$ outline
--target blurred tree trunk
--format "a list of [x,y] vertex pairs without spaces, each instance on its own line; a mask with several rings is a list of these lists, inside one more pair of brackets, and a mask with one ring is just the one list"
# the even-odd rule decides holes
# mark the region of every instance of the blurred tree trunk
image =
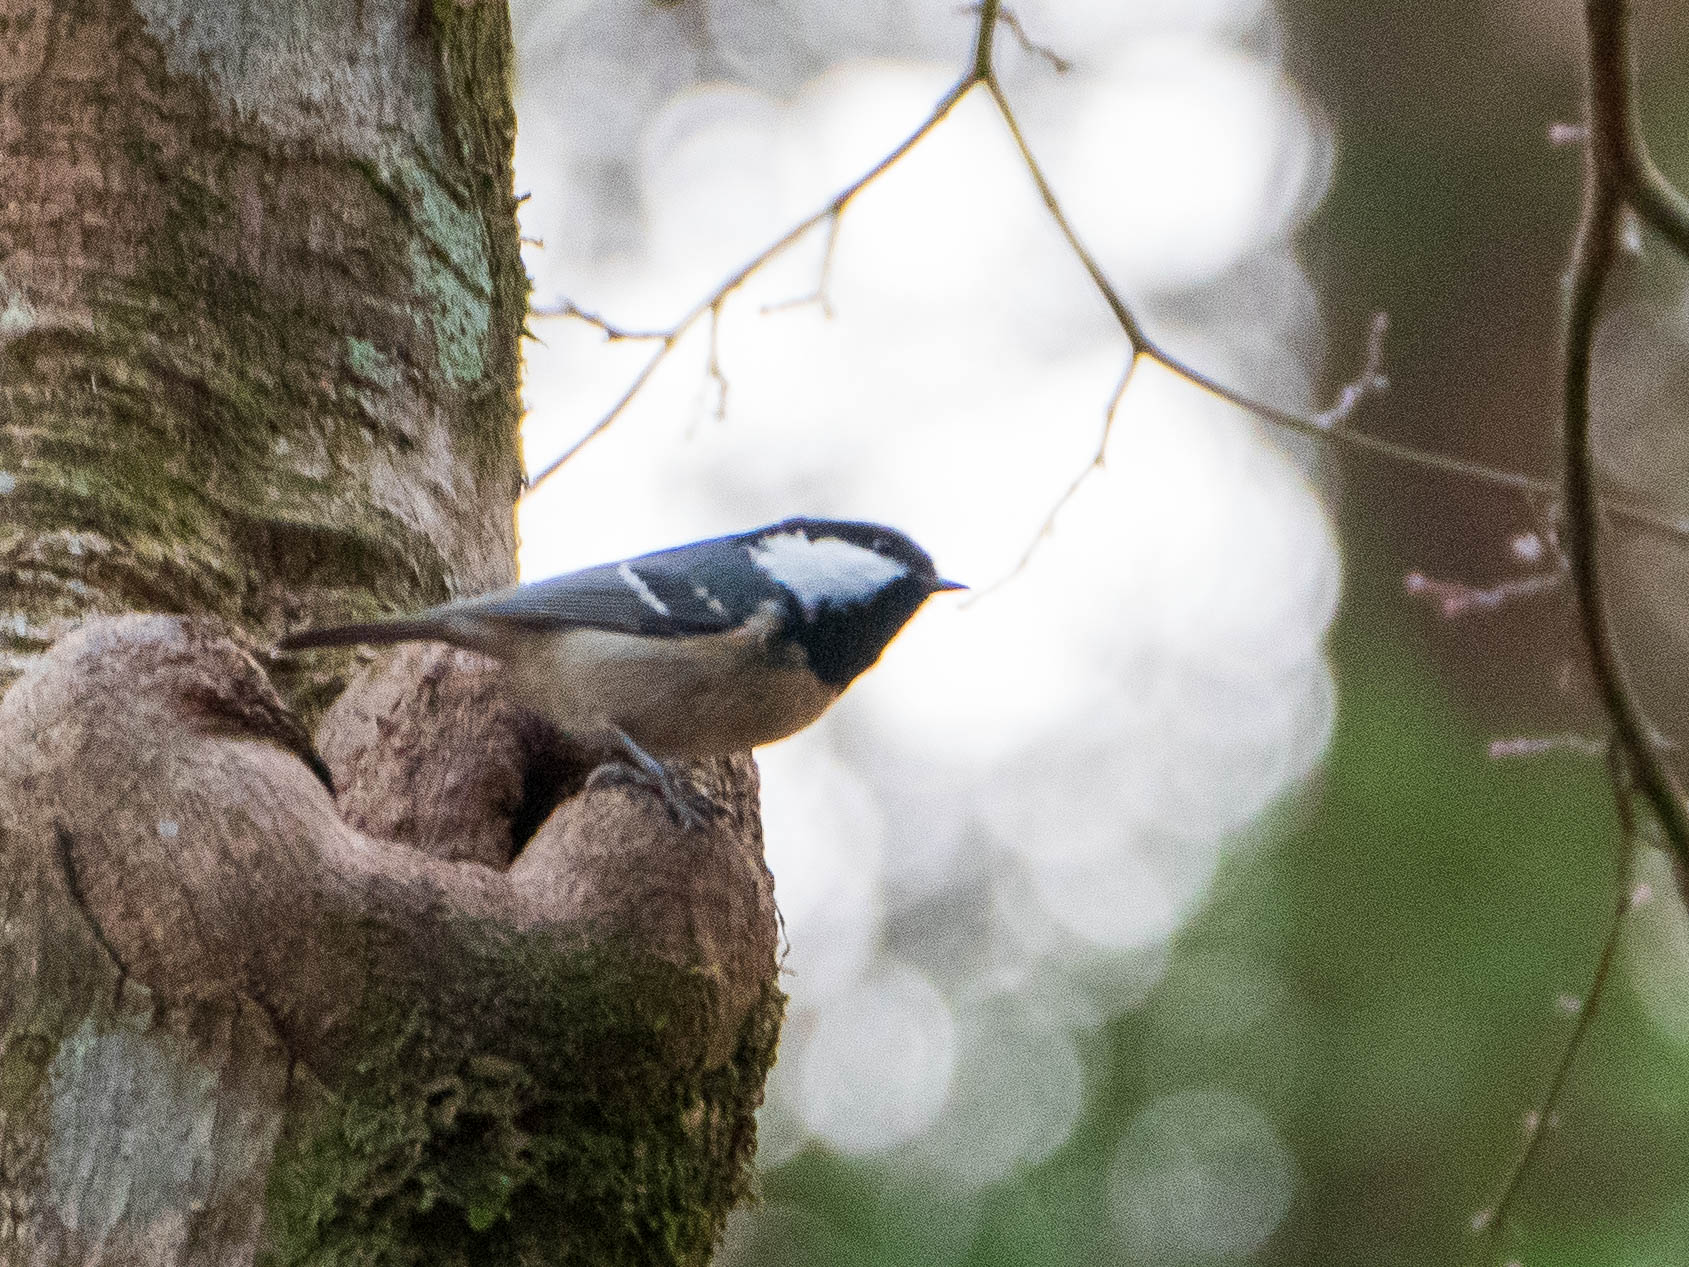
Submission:
[[[317,757],[251,651],[297,623],[418,605],[511,579],[518,465],[518,343],[528,297],[513,213],[510,31],[504,4],[469,0],[0,0],[0,688],[0,1056],[0,1263],[702,1262],[747,1183],[761,1088],[779,1025],[772,904],[747,760],[700,772],[727,808],[713,831],[682,841],[647,796],[617,787],[577,793],[582,760],[499,698],[484,665],[438,652],[410,653],[362,678],[332,710],[322,738],[339,804],[310,769]],[[284,696],[313,717],[343,685],[346,660],[276,667]]]

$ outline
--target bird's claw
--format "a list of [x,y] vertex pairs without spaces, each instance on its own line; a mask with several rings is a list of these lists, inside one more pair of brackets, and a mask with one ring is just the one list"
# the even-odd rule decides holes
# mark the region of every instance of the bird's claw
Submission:
[[662,801],[667,812],[677,825],[688,831],[701,831],[721,810],[720,802],[691,780],[663,768],[660,772],[623,760],[612,760],[596,768],[588,779],[587,787],[627,784],[639,786],[655,793]]

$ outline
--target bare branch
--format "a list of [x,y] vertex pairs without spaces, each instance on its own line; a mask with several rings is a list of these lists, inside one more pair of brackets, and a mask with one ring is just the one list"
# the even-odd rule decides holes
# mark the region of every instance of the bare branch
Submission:
[[583,436],[578,439],[529,481],[524,497],[530,494],[545,480],[582,450],[586,445],[609,428],[626,409],[655,372],[674,345],[678,336],[672,335],[663,339],[658,350],[647,362],[618,399]]
[[1538,1156],[1546,1130],[1557,1121],[1557,1111],[1574,1064],[1593,1027],[1608,986],[1628,914],[1648,898],[1646,887],[1634,885],[1634,873],[1637,845],[1632,790],[1626,770],[1630,758],[1615,741],[1604,745],[1613,782],[1615,807],[1621,831],[1615,905],[1589,985],[1582,997],[1574,997],[1576,1020],[1562,1047],[1559,1059],[1535,1108],[1526,1115],[1526,1141],[1489,1207],[1473,1218],[1473,1230],[1492,1235],[1498,1233],[1523,1183]]
[[1329,430],[1346,424],[1368,396],[1388,392],[1389,380],[1383,369],[1383,344],[1389,328],[1388,314],[1379,310],[1372,316],[1362,369],[1340,391],[1337,399],[1330,408],[1315,415],[1313,421]]
[[[1521,736],[1492,740],[1488,747],[1488,756],[1497,759],[1534,756],[1553,751],[1569,751],[1585,756],[1606,756],[1611,764],[1612,743],[1610,739],[1605,740],[1572,732],[1541,736]],[[1673,751],[1680,749],[1681,744],[1670,736],[1654,732],[1654,742],[1663,749]]]
[[[1027,141],[994,71],[994,30],[1000,21],[1024,40],[1024,32],[999,0],[983,0],[969,9],[979,14],[972,67],[946,91],[909,136],[809,217],[796,224],[694,305],[678,322],[665,330],[630,330],[566,302],[552,309],[535,309],[535,316],[568,316],[598,326],[610,340],[645,340],[660,346],[614,404],[572,445],[528,480],[529,493],[614,423],[690,328],[720,306],[756,272],[824,221],[829,225],[820,278],[813,294],[768,306],[768,312],[816,301],[831,316],[826,290],[840,218],[853,199],[936,128],[974,87],[984,83],[1050,216],[1128,340],[1134,357],[1147,357],[1184,380],[1274,426],[1392,462],[1480,483],[1537,499],[1552,499],[1560,489],[1557,482],[1425,450],[1351,429],[1345,425],[1362,403],[1388,386],[1382,367],[1382,340],[1388,325],[1384,314],[1375,315],[1361,374],[1344,386],[1331,408],[1309,417],[1236,391],[1155,343],[1078,236]],[[1666,194],[1676,197],[1639,147],[1633,155],[1635,197],[1655,200],[1638,209],[1657,227],[1677,216]],[[1601,509],[1616,521],[1679,541],[1689,541],[1689,522],[1631,503],[1606,499]],[[1094,468],[1092,463],[1053,508],[1033,545],[1048,535],[1048,525]],[[1107,415],[1112,419],[1119,403],[1116,398]],[[1025,558],[1009,574],[1023,570]]]
[[1146,353],[1159,359],[1147,334],[1076,232],[1029,146],[1017,118],[992,70],[987,66],[983,81],[1050,216],[1076,258],[1086,271],[1135,353]]
[[718,301],[709,311],[709,338],[706,370],[709,380],[716,388],[715,417],[718,422],[725,420],[728,399],[729,385],[722,368],[719,353],[719,330],[721,318],[721,302]]
[[[1058,74],[1065,74],[1073,68],[1073,62],[1057,53],[1050,47],[1031,39],[1018,16],[1012,9],[1000,8],[996,21],[1009,28],[1025,52],[1044,59]],[[958,6],[954,11],[958,14],[980,14],[984,4],[977,2]]]
[[1626,915],[1643,898],[1644,888],[1633,885],[1637,832],[1632,794],[1639,791],[1654,812],[1673,862],[1679,891],[1689,899],[1689,814],[1682,785],[1664,757],[1662,741],[1645,719],[1619,650],[1603,583],[1598,499],[1592,447],[1590,388],[1594,337],[1629,204],[1689,256],[1689,209],[1652,166],[1640,136],[1628,0],[1587,0],[1588,53],[1584,201],[1574,248],[1565,324],[1562,373],[1563,547],[1576,598],[1592,677],[1613,730],[1607,756],[1622,833],[1616,905],[1588,992],[1537,1110],[1531,1116],[1527,1141],[1490,1208],[1474,1218],[1474,1228],[1493,1233],[1499,1228],[1540,1150],[1543,1123],[1551,1122],[1575,1060],[1590,1030],[1609,978]]
[[1014,566],[1001,578],[966,598],[961,606],[970,606],[996,592],[1023,572],[1044,540],[1052,535],[1057,518],[1088,479],[1105,465],[1107,448],[1111,438],[1115,420],[1139,358],[1134,355],[1128,362],[1106,407],[1103,426],[1092,456],[1054,503]]
[[578,320],[599,329],[609,342],[626,341],[659,341],[669,338],[672,332],[668,330],[633,330],[618,326],[598,315],[582,308],[565,298],[554,305],[535,306],[530,309],[530,316],[545,319],[567,318]]
[[1588,114],[1590,133],[1585,160],[1584,205],[1575,245],[1564,336],[1563,393],[1563,544],[1574,588],[1592,677],[1612,725],[1615,743],[1637,788],[1657,816],[1675,863],[1680,885],[1689,877],[1689,814],[1681,784],[1656,747],[1620,654],[1607,602],[1598,538],[1600,524],[1591,439],[1590,385],[1593,343],[1603,291],[1613,265],[1626,162],[1634,161],[1640,144],[1634,133],[1635,97],[1628,8],[1623,0],[1591,0],[1586,9],[1589,40]]
[[1648,224],[1666,237],[1680,254],[1689,256],[1689,200],[1664,177],[1645,150],[1632,154],[1628,199],[1638,215]]
[[824,316],[830,319],[834,316],[828,291],[841,219],[840,215],[835,212],[827,221],[827,232],[816,285],[812,291],[806,294],[764,305],[761,310],[764,315],[814,304],[819,306]]
[[[1265,403],[1228,387],[1152,343],[1142,353],[1181,378],[1283,430],[1325,441],[1339,448],[1386,459],[1400,465],[1431,471],[1505,490],[1536,500],[1554,499],[1562,489],[1556,481],[1429,451],[1343,426],[1325,427],[1317,420]],[[1606,497],[1599,508],[1606,516],[1652,534],[1689,543],[1689,521],[1634,503]]]
[[[1478,482],[1532,497],[1552,497],[1560,490],[1557,482],[1428,451],[1335,424],[1346,421],[1364,399],[1385,389],[1387,380],[1382,371],[1382,341],[1388,329],[1387,314],[1375,314],[1370,328],[1362,373],[1342,390],[1331,408],[1311,417],[1275,406],[1233,389],[1166,350],[1152,338],[1079,237],[1032,152],[1012,108],[987,61],[983,80],[1048,212],[1127,339],[1135,355],[1150,359],[1189,383],[1279,428],[1405,465]],[[1633,525],[1689,542],[1689,524],[1637,505],[1612,501],[1606,508],[1608,513]],[[1047,536],[1047,527],[1032,545]],[[1025,566],[1023,560],[1010,575]]]
[[995,33],[1002,0],[981,0],[978,9],[978,21],[976,26],[974,60],[969,78],[974,82],[987,81],[993,74],[993,64]]
[[[613,424],[688,330],[707,314],[716,310],[756,272],[794,245],[821,223],[840,216],[851,200],[911,150],[944,120],[979,79],[971,72],[953,84],[914,131],[855,180],[838,192],[825,206],[792,227],[737,270],[668,329],[648,334],[661,345],[616,403],[577,440],[529,480],[525,497]],[[994,14],[996,0],[986,0],[986,8]]]
[[[1050,215],[1089,275],[1135,352],[1154,361],[1191,384],[1282,429],[1411,466],[1455,476],[1530,496],[1552,496],[1560,489],[1556,482],[1425,450],[1332,424],[1327,419],[1343,420],[1367,397],[1388,385],[1382,374],[1382,341],[1389,325],[1386,313],[1373,316],[1362,375],[1345,387],[1331,409],[1311,418],[1270,404],[1231,388],[1173,354],[1152,339],[1081,242],[1029,148],[1011,108],[993,77],[986,83]],[[1689,541],[1689,524],[1639,506],[1615,502],[1607,506],[1608,512],[1637,526]]]
[[1591,153],[1598,149],[1610,195],[1632,206],[1640,217],[1670,241],[1679,253],[1689,258],[1689,201],[1664,176],[1653,161],[1642,132],[1639,99],[1634,80],[1634,56],[1631,46],[1629,5],[1621,0],[1588,0],[1587,16],[1590,38],[1590,101]]
[[1537,757],[1551,752],[1568,751],[1583,756],[1600,756],[1609,751],[1611,746],[1609,742],[1589,736],[1569,732],[1557,734],[1534,736],[1518,736],[1492,740],[1487,747],[1487,756],[1494,760]]
[[1461,582],[1445,581],[1414,570],[1404,577],[1404,591],[1410,595],[1424,598],[1433,603],[1444,618],[1452,619],[1477,612],[1495,611],[1511,602],[1557,588],[1563,584],[1565,577],[1561,571],[1543,572],[1507,579],[1489,587],[1474,587]]

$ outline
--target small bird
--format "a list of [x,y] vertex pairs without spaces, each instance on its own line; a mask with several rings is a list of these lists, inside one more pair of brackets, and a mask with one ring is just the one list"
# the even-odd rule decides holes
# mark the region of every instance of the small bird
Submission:
[[686,826],[702,820],[663,761],[730,754],[783,738],[813,723],[880,654],[932,593],[968,587],[939,577],[929,555],[901,531],[867,522],[793,518],[752,531],[710,539],[444,604],[411,616],[302,631],[281,639],[280,650],[433,639],[486,654],[504,663],[516,695],[578,742],[618,748]]

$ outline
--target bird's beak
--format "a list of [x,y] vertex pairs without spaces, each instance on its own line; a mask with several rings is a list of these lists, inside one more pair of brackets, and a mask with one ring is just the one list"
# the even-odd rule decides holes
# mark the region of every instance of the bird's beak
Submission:
[[931,587],[931,592],[954,591],[970,589],[968,585],[950,580],[938,578]]

